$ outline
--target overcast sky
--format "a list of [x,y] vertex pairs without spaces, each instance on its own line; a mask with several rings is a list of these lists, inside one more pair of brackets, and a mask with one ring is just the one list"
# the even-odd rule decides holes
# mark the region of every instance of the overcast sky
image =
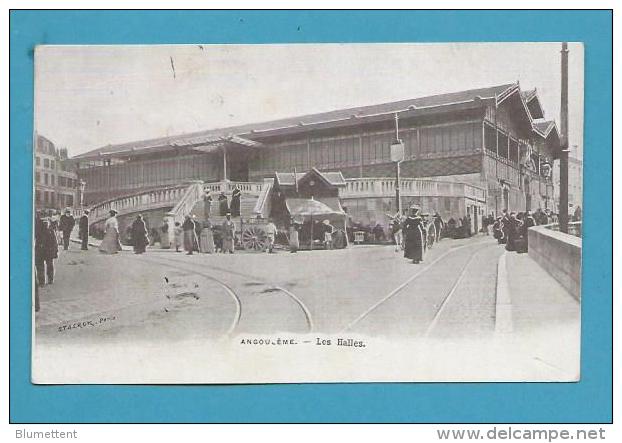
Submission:
[[[373,104],[520,81],[522,90],[537,88],[547,119],[559,120],[560,94],[560,43],[514,43],[468,44],[380,44],[240,45],[128,46],[43,46],[37,48],[35,63],[35,129],[61,147],[67,147],[71,156],[105,145],[325,111],[348,107]],[[570,144],[578,144],[582,151],[583,123],[583,48],[581,44],[569,44],[569,132]]]

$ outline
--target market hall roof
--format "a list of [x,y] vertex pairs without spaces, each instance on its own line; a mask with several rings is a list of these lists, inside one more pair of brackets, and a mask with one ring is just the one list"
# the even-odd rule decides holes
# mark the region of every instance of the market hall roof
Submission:
[[174,148],[186,148],[210,152],[219,149],[225,142],[234,143],[248,147],[257,147],[260,139],[268,136],[306,131],[312,128],[328,128],[391,119],[396,112],[414,116],[435,112],[481,107],[484,102],[500,103],[519,97],[529,119],[532,118],[519,87],[518,82],[487,87],[372,105],[337,110],[308,115],[203,131],[102,147],[73,157],[77,160],[95,160],[108,157],[136,155],[151,153]]
[[339,171],[322,172],[313,167],[310,171],[294,173],[284,172],[276,172],[275,177],[276,183],[280,186],[295,186],[297,181],[299,183],[314,175],[325,181],[328,185],[335,186],[345,186],[346,182],[341,172]]

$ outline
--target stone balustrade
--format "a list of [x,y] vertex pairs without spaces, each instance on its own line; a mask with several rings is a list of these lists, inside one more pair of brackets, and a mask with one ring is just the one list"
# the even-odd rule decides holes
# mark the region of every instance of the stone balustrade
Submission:
[[[485,190],[475,186],[463,183],[437,181],[431,180],[407,178],[400,179],[400,192],[403,197],[432,196],[465,197],[480,201],[485,201]],[[346,179],[346,188],[340,192],[340,198],[373,197],[391,197],[395,195],[395,179],[391,178],[354,178],[350,179]]]

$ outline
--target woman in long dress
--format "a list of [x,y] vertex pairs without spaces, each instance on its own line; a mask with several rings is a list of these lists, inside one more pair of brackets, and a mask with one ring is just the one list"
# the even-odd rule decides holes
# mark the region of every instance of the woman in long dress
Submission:
[[138,214],[135,220],[132,224],[132,231],[133,247],[135,254],[141,254],[145,252],[147,247],[150,243],[147,233],[147,228],[144,220],[141,214]]
[[230,210],[232,217],[239,217],[240,215],[241,197],[241,192],[237,185],[235,185],[234,189],[232,192],[232,194],[230,206]]
[[208,218],[203,224],[203,228],[200,235],[200,252],[210,254],[214,252],[214,241],[212,229],[212,225]]
[[99,251],[103,253],[110,254],[115,254],[122,250],[119,237],[119,224],[116,216],[118,211],[114,210],[110,210],[109,214],[110,216],[106,221],[104,227],[104,237],[101,244],[100,243]]
[[168,223],[165,219],[160,229],[160,247],[163,249],[170,249],[171,245],[171,242],[169,234],[169,225]]
[[423,261],[423,250],[425,242],[425,238],[423,222],[422,218],[418,215],[419,209],[418,207],[411,207],[409,216],[406,219],[403,225],[404,241],[404,257],[412,260],[412,263],[417,264]]
[[184,248],[187,252],[187,255],[192,255],[195,247],[198,243],[196,236],[195,228],[195,223],[191,216],[187,215],[184,222],[182,226],[184,238],[183,242],[184,244]]

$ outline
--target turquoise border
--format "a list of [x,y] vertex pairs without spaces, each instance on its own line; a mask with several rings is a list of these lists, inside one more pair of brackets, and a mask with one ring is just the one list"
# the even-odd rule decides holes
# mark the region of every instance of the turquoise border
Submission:
[[[612,421],[612,217],[612,14],[608,11],[373,11],[367,12],[327,11],[244,11],[13,11],[10,16],[10,187],[10,264],[11,268],[10,319],[10,420],[15,423],[46,422],[297,422],[470,422],[592,423]],[[30,267],[31,173],[32,150],[33,46],[40,44],[216,43],[367,42],[480,41],[563,41],[585,41],[585,184],[582,380],[578,383],[557,384],[531,383],[497,384],[330,384],[308,385],[185,386],[34,386],[30,384],[30,274],[24,271]]]

